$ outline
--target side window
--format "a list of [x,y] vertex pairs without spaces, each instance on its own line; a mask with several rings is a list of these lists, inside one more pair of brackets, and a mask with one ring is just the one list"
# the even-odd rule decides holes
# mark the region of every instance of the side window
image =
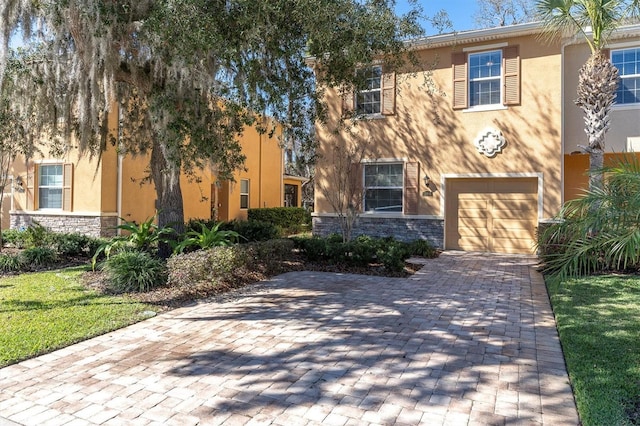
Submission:
[[616,93],[616,104],[640,104],[640,48],[632,48],[628,49],[615,50],[611,52],[611,63],[619,70],[620,81]]
[[403,199],[404,163],[377,163],[377,164],[364,164],[364,211],[377,212],[402,212],[403,208]]
[[485,52],[474,54],[469,54],[469,106],[494,105],[501,104],[502,72],[502,52],[498,50],[496,51]]
[[340,93],[342,100],[342,115],[349,115],[355,112],[358,115],[387,116],[396,114],[396,72],[383,72],[383,66],[376,65],[358,71],[360,76],[364,78],[365,88],[354,94],[352,90],[344,88]]
[[247,179],[241,179],[240,182],[240,208],[243,209],[248,209],[249,207],[249,180]]
[[382,98],[381,94],[382,84],[382,68],[379,66],[374,66],[362,71],[366,84],[365,88],[357,93],[356,100],[356,112],[359,114],[381,114],[381,102]]
[[47,165],[43,164],[39,166],[38,187],[38,205],[40,209],[63,209],[63,164]]

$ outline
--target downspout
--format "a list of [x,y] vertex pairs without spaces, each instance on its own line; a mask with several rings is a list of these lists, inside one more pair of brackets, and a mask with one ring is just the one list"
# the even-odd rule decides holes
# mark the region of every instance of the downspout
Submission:
[[[259,132],[259,162],[258,185],[258,208],[267,207],[262,205],[262,183],[263,167],[262,163],[263,147],[262,148],[264,134],[261,132]],[[263,124],[266,125],[266,121],[263,117]]]
[[[118,155],[117,160],[116,187],[117,195],[116,193],[117,226],[119,227],[122,223],[122,196],[123,188],[122,190],[123,174],[123,155],[121,152],[121,137],[122,127],[121,129],[122,111],[118,104],[118,130],[117,128],[118,139],[116,145],[118,150],[117,155]],[[117,234],[120,235],[121,233],[121,229],[117,227]]]
[[566,133],[565,124],[565,91],[565,51],[566,43],[562,41],[561,48],[561,136],[561,189],[561,206],[564,205],[565,199],[565,131]]

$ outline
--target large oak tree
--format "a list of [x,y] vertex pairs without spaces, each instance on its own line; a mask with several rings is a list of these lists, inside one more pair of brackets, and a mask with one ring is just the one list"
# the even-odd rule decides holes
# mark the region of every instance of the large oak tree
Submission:
[[[357,84],[355,68],[382,57],[391,67],[400,65],[406,49],[404,39],[420,34],[415,10],[401,17],[394,14],[394,0],[39,0],[4,0],[0,5],[0,85],[4,79],[9,37],[20,26],[34,48],[20,57],[29,77],[15,80],[15,110],[38,116],[30,131],[42,134],[49,131],[64,150],[74,134],[82,151],[97,154],[111,142],[107,129],[107,116],[116,104],[122,110],[118,144],[121,150],[128,152],[147,152],[151,154],[150,175],[157,192],[160,226],[184,221],[179,174],[211,166],[221,179],[229,178],[244,160],[236,137],[246,125],[257,125],[267,132],[273,130],[271,122],[258,117],[270,116],[283,125],[285,138],[305,138],[312,122],[323,117],[322,92],[317,88]],[[315,74],[308,68],[306,58],[314,56]]]

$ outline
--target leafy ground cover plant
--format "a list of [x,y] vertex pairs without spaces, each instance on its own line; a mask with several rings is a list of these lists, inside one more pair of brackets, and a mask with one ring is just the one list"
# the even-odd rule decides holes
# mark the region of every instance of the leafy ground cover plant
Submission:
[[135,292],[144,292],[154,288],[165,284],[167,278],[166,267],[163,261],[144,251],[132,250],[130,251],[123,251],[111,256],[102,264],[102,268],[107,277],[107,284],[110,289],[118,293]]
[[105,241],[95,249],[92,260],[92,268],[95,269],[98,260],[103,256],[108,259],[112,254],[131,250],[138,251],[142,251],[155,254],[158,244],[174,242],[175,232],[172,227],[159,227],[155,224],[156,216],[152,216],[141,223],[129,222],[122,219],[124,223],[115,227],[127,233]]
[[194,248],[201,249],[207,249],[220,246],[228,246],[234,244],[240,239],[240,235],[238,232],[231,230],[224,230],[220,229],[222,223],[217,223],[209,227],[205,223],[200,223],[200,230],[191,230],[187,231],[182,241],[178,243],[174,249],[174,253],[181,253],[186,249]]

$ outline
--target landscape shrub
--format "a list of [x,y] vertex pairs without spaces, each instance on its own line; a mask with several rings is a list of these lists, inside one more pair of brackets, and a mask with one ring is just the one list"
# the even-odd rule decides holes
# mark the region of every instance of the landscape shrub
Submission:
[[410,258],[410,246],[406,243],[398,241],[389,241],[383,249],[378,250],[377,256],[387,270],[394,272],[401,272],[404,268],[406,259]]
[[280,228],[272,223],[268,222],[255,220],[241,221],[233,220],[235,221],[228,222],[224,225],[225,229],[229,229],[236,232],[241,236],[240,241],[241,243],[245,243],[259,241],[265,241],[277,238],[279,238],[281,234]]
[[247,251],[248,268],[255,271],[260,271],[269,275],[276,274],[283,271],[283,266],[282,262],[291,258],[291,254],[294,247],[294,242],[288,239],[273,239],[271,240],[251,243],[241,246]]
[[5,272],[16,272],[21,271],[24,267],[24,262],[22,257],[18,254],[0,254],[0,271]]
[[51,245],[53,241],[54,237],[54,233],[34,220],[31,225],[25,229],[24,234],[24,247],[29,248],[43,247],[47,247]]
[[52,236],[52,244],[56,251],[59,255],[71,257],[76,256],[92,256],[91,247],[93,246],[95,238],[83,234],[75,233],[54,233]]
[[248,209],[248,221],[259,221],[271,223],[283,229],[290,229],[308,223],[310,220],[310,216],[306,209],[298,207],[275,207],[271,208],[266,208]]
[[18,248],[24,248],[25,244],[25,231],[17,229],[7,229],[2,231],[2,235],[3,243]]
[[427,258],[434,258],[438,256],[438,251],[429,241],[420,239],[422,240],[416,240],[410,243],[409,250],[411,255],[419,256]]
[[58,260],[57,252],[53,249],[48,247],[32,247],[24,250],[20,253],[21,260],[24,266],[33,269],[40,267],[54,265]]
[[323,259],[327,257],[327,243],[326,239],[315,236],[311,238],[304,238],[297,240],[299,244],[301,251],[308,261],[318,261]]
[[111,290],[119,293],[126,292],[144,292],[165,284],[167,280],[167,274],[166,267],[163,261],[154,257],[146,251],[133,250],[120,252],[109,257],[102,265],[102,269],[106,274],[108,286]]
[[188,253],[176,254],[167,259],[168,281],[169,285],[186,286],[202,281],[216,282],[220,279],[232,274],[237,269],[241,268],[247,264],[247,251],[237,244],[233,246],[226,246],[216,247],[206,250],[199,250]]

